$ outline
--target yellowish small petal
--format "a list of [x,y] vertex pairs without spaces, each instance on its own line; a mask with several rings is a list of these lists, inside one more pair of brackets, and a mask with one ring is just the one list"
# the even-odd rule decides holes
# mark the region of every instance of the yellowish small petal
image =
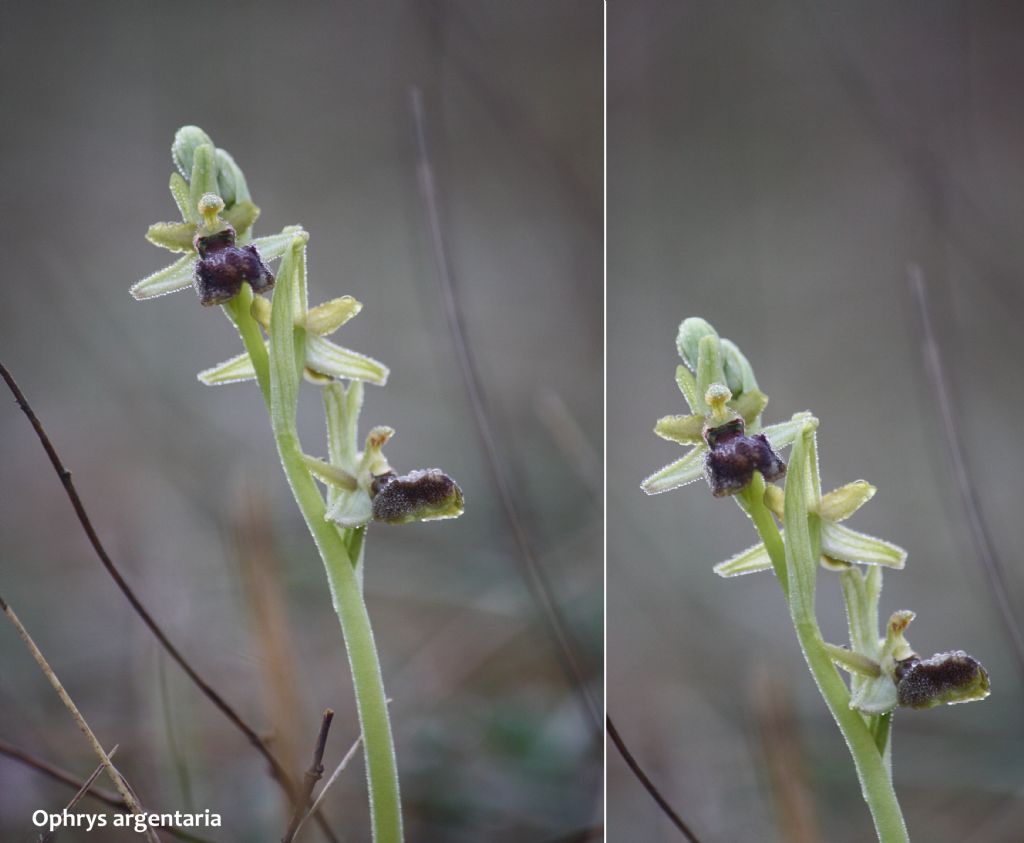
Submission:
[[836,522],[843,521],[852,515],[865,503],[873,497],[877,490],[873,485],[863,480],[858,480],[843,486],[824,495],[819,506],[819,514],[822,518]]
[[309,310],[305,315],[297,320],[297,324],[320,336],[326,336],[332,333],[360,312],[362,304],[351,296],[343,296],[323,303]]
[[704,415],[674,415],[664,417],[658,420],[654,429],[655,434],[662,438],[682,444],[699,444],[703,441],[702,432],[705,421]]

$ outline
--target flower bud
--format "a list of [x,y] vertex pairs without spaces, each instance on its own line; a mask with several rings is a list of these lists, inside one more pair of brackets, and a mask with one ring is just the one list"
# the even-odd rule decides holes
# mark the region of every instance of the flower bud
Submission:
[[187,180],[191,178],[193,169],[195,149],[202,145],[213,145],[212,140],[203,130],[195,126],[184,126],[177,131],[172,146],[172,156],[175,164],[183,177]]
[[713,327],[705,320],[698,317],[690,317],[683,321],[680,326],[677,337],[677,349],[682,359],[692,372],[696,372],[698,363],[700,340],[707,336],[712,336],[717,340],[718,336]]

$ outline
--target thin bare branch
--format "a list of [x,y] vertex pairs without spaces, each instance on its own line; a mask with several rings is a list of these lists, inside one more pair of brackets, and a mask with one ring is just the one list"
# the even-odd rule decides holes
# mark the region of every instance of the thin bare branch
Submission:
[[[69,802],[65,807],[64,812],[69,813],[85,795],[92,786],[95,781],[104,771],[104,767],[102,762],[85,781],[77,791]],[[49,843],[54,837],[55,831],[50,830],[40,836],[40,843]],[[115,745],[107,754],[108,758],[112,759],[115,755],[120,745]]]
[[661,810],[690,843],[701,843],[698,839],[656,786],[647,775],[626,745],[609,715],[606,719],[607,733],[632,772],[656,802]]
[[[164,649],[199,689],[249,741],[268,763],[273,777],[280,785],[294,806],[297,793],[296,785],[261,737],[221,695],[207,682],[198,673],[170,640],[126,581],[108,553],[95,530],[73,483],[71,473],[63,463],[43,426],[8,369],[0,362],[0,373],[21,409],[25,413],[62,484],[81,526],[101,563],[132,607]],[[339,843],[338,838],[330,828],[323,817],[318,814],[315,818],[324,835],[333,843]]]
[[300,821],[295,831],[296,837],[307,820],[309,815],[319,809],[320,805],[328,791],[336,781],[354,757],[362,743],[362,736],[360,735],[352,744],[326,782],[307,813]]
[[310,767],[305,773],[302,791],[296,803],[294,813],[282,839],[282,843],[291,843],[306,814],[306,809],[310,804],[313,792],[318,781],[323,777],[323,757],[330,726],[335,712],[329,708],[324,711]]
[[601,712],[590,691],[577,654],[577,647],[553,595],[552,590],[520,517],[493,431],[480,379],[468,347],[462,314],[455,293],[454,271],[449,256],[449,250],[442,226],[437,184],[428,146],[422,95],[418,87],[410,91],[410,103],[417,154],[417,170],[426,219],[433,251],[444,310],[488,467],[510,530],[516,542],[521,573],[533,598],[542,611],[547,632],[551,638],[560,663],[584,710],[585,717],[593,728],[595,740],[601,739]]
[[[107,774],[131,811],[136,815],[144,813],[138,801],[121,774],[115,769],[109,757],[81,713],[23,624],[6,601],[0,595],[0,609],[15,628],[32,656],[83,734],[99,759]],[[148,827],[146,834],[151,843],[159,843],[159,839],[155,831]]]
[[[82,789],[86,786],[73,774],[4,741],[0,740],[0,754],[9,758],[46,776],[52,780],[72,788]],[[92,786],[83,795],[96,800],[122,813],[128,814],[132,812],[118,794]],[[211,841],[172,826],[166,826],[161,829],[170,835],[187,843],[211,843]]]

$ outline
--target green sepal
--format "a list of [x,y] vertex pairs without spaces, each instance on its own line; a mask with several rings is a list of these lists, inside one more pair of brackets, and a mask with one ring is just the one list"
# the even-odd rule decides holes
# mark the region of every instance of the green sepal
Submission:
[[194,248],[193,243],[196,231],[196,224],[189,222],[159,222],[150,226],[145,236],[147,240],[157,246],[175,252],[193,252]]
[[721,360],[720,343],[717,335],[706,335],[698,342],[698,357],[696,375],[696,381],[698,393],[701,397],[705,397],[708,390],[713,384],[725,385],[725,378]]
[[722,338],[720,342],[726,384],[735,396],[740,396],[759,388],[751,365],[735,343],[730,340]]
[[870,565],[880,565],[899,570],[904,567],[907,556],[907,552],[894,544],[851,529],[833,521],[822,520],[821,543],[822,552],[828,556],[842,561]]
[[193,149],[193,163],[189,187],[189,197],[190,207],[198,209],[199,203],[203,196],[207,194],[217,195],[217,185],[214,147],[210,144],[201,144]]
[[139,281],[130,288],[131,295],[137,300],[145,300],[172,293],[192,285],[195,258],[191,255],[184,255],[172,264]]
[[657,421],[654,430],[655,434],[664,439],[682,444],[699,444],[703,442],[702,432],[705,422],[705,417],[701,415],[673,415],[663,417]]
[[206,385],[220,385],[247,381],[256,379],[256,372],[248,352],[244,352],[211,368],[199,372],[197,378]]
[[339,346],[327,339],[299,328],[306,337],[306,351],[305,364],[316,372],[330,377],[357,380],[378,385],[385,385],[389,375],[389,369],[377,360]]
[[729,406],[743,418],[749,433],[757,432],[753,429],[757,420],[764,410],[768,403],[768,397],[755,387],[728,401]]
[[705,456],[708,449],[704,446],[697,446],[680,459],[659,470],[644,480],[641,487],[645,493],[650,495],[659,494],[692,483],[703,476]]
[[226,150],[218,148],[215,152],[215,158],[217,170],[217,177],[218,191],[229,209],[236,204],[247,202],[251,203],[251,196],[244,175],[232,157]]
[[249,200],[243,200],[226,208],[221,215],[236,231],[239,241],[244,241],[260,214],[260,209]]
[[766,547],[762,542],[720,563],[713,568],[714,572],[723,578],[727,578],[749,574],[772,569],[772,562]]

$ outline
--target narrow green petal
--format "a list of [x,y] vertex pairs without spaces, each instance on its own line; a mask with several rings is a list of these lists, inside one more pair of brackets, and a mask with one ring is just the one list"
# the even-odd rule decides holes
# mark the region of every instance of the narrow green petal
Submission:
[[771,569],[772,563],[766,547],[762,542],[752,547],[715,566],[713,570],[717,574],[725,578],[743,575]]
[[253,239],[250,244],[256,246],[264,261],[270,261],[282,257],[288,250],[295,236],[304,232],[301,226],[287,226],[278,234]]
[[650,495],[659,494],[688,484],[695,481],[703,476],[704,466],[704,458],[707,452],[706,446],[697,446],[683,457],[645,479],[641,485],[644,492]]
[[252,380],[256,378],[255,370],[248,353],[243,353],[216,366],[201,372],[197,376],[200,381],[207,385],[219,385]]
[[[340,382],[333,381],[321,390],[325,411],[329,459],[332,464],[343,468],[355,475],[358,469],[358,444],[357,437],[358,421],[362,405],[363,387],[361,382],[353,381],[347,388]],[[328,487],[328,506],[332,506],[337,500],[337,488]]]
[[329,335],[346,323],[360,312],[362,308],[362,304],[351,296],[343,296],[328,301],[309,309],[302,321],[303,327],[316,334],[323,336]]
[[682,364],[676,367],[676,381],[679,388],[692,412],[702,414],[706,412],[707,408],[702,396],[698,394],[696,382],[694,376],[688,368]]
[[873,565],[881,565],[896,569],[903,569],[908,552],[898,546],[830,521],[822,521],[822,552],[837,559],[849,562]]
[[387,382],[389,371],[387,367],[372,358],[341,347],[318,335],[310,333],[307,337],[305,362],[308,367],[319,373],[332,377],[362,381],[382,386]]
[[146,234],[146,239],[155,245],[176,252],[192,252],[194,248],[193,242],[196,231],[196,224],[187,222],[159,222],[150,226]]
[[664,417],[658,420],[654,429],[655,434],[662,438],[682,444],[699,444],[703,442],[702,432],[705,422],[705,417],[701,415],[674,415]]
[[145,300],[172,293],[185,288],[192,284],[195,259],[193,255],[185,255],[169,266],[141,280],[130,288],[131,295],[137,300]]
[[788,421],[765,427],[761,431],[768,439],[774,449],[779,450],[792,444],[800,433],[806,423],[811,422],[816,429],[818,421],[811,413],[805,411],[796,414]]
[[183,221],[195,224],[199,222],[199,215],[197,209],[190,206],[190,196],[188,183],[180,173],[175,172],[171,174],[169,186],[172,196],[182,216]]
[[865,503],[873,497],[877,490],[874,486],[863,480],[858,480],[843,486],[824,495],[819,506],[819,513],[823,519],[838,522],[845,520],[853,514]]

